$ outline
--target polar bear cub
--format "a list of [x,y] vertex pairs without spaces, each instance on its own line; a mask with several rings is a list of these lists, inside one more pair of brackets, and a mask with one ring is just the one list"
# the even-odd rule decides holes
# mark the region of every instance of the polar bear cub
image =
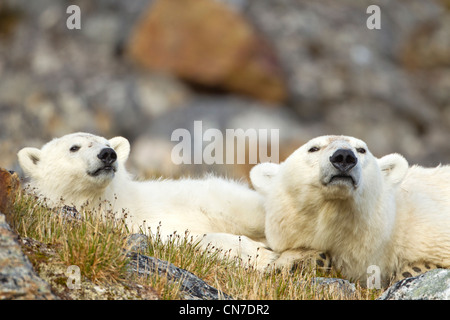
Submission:
[[299,148],[281,164],[263,163],[252,168],[250,177],[255,188],[265,196],[267,242],[272,249],[279,252],[305,248],[323,251],[330,255],[334,266],[346,277],[352,280],[360,280],[364,286],[374,271],[378,271],[382,285],[387,285],[392,276],[396,274],[398,278],[407,267],[416,264],[450,267],[450,167],[446,166],[430,169],[414,166],[409,168],[407,161],[399,154],[391,154],[379,159],[373,156],[364,142],[356,138],[343,136],[323,136],[311,140]]
[[30,179],[30,185],[52,205],[61,204],[61,197],[64,203],[79,208],[86,204],[95,209],[100,202],[107,200],[119,217],[127,211],[126,223],[136,232],[140,228],[154,232],[158,229],[163,240],[175,232],[182,235],[187,231],[193,236],[199,238],[204,245],[210,243],[246,260],[258,256],[259,266],[263,267],[276,259],[277,254],[266,248],[264,243],[258,241],[264,239],[264,223],[265,219],[261,196],[255,191],[240,183],[212,176],[202,179],[162,180],[138,182],[133,180],[124,167],[130,151],[130,144],[124,137],[116,137],[109,140],[87,133],[74,133],[53,140],[44,145],[42,149],[26,148],[19,151],[18,156],[19,163],[24,172]]

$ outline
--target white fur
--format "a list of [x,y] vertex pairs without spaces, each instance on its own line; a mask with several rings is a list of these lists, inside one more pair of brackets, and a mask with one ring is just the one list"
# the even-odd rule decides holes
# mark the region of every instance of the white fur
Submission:
[[[262,243],[264,239],[264,223],[265,219],[261,196],[241,183],[212,176],[202,179],[161,180],[139,182],[132,179],[126,170],[124,165],[130,151],[130,144],[125,138],[117,137],[108,140],[101,137],[85,133],[74,133],[51,141],[40,149],[32,148],[24,148],[18,154],[19,162],[25,174],[31,178],[31,185],[53,205],[59,204],[62,197],[64,204],[69,204],[79,208],[87,203],[94,208],[102,201],[108,200],[119,217],[127,213],[126,223],[135,231],[141,229],[155,233],[158,228],[163,240],[175,232],[182,235],[187,231],[194,237],[201,238],[204,245],[210,242],[224,250],[240,256],[245,260],[259,256],[258,264],[262,267],[272,262],[277,256]],[[103,166],[97,155],[102,149],[108,147],[114,149],[117,154],[117,161],[113,164],[115,172],[111,170],[95,176],[88,175]],[[80,146],[78,151],[70,151],[72,146]]]
[[[399,271],[405,264],[423,261],[450,267],[450,167],[444,166],[432,169],[427,169],[416,166],[409,168],[406,160],[398,154],[391,154],[377,160],[370,152],[364,142],[353,137],[335,136],[324,136],[313,139],[298,149],[276,169],[273,164],[261,164],[252,169],[251,178],[255,182],[255,188],[265,196],[266,224],[266,235],[269,246],[276,251],[281,252],[298,248],[306,248],[324,251],[331,255],[334,265],[347,277],[353,280],[360,280],[365,284],[369,265],[377,265],[381,271],[381,279],[384,284],[394,273]],[[348,179],[327,184],[336,171],[330,161],[330,157],[337,149],[348,149],[353,151],[358,160],[357,165],[351,170],[354,177],[354,185]],[[308,152],[313,147],[318,147],[318,151]],[[358,152],[358,148],[363,148],[366,153]]]

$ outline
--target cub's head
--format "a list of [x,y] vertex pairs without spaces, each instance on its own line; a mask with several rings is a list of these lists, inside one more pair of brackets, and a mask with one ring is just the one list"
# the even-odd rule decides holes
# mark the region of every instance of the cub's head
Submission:
[[31,183],[41,195],[55,202],[62,197],[66,200],[71,199],[75,202],[84,197],[96,195],[104,190],[124,164],[130,152],[129,142],[124,137],[116,137],[109,140],[101,137],[86,133],[74,133],[53,140],[44,145],[42,149],[32,148],[25,148],[19,151],[18,156],[19,163],[26,176],[30,177]]
[[375,193],[382,188],[382,183],[387,183],[391,186],[398,185],[404,177],[408,168],[408,163],[403,157],[397,154],[392,154],[379,159],[373,156],[364,142],[356,138],[343,136],[323,136],[311,140],[297,150],[280,165],[265,163],[255,166],[249,175],[255,188],[263,194],[273,191],[273,187],[283,187],[290,192],[304,194],[314,192],[318,197],[317,190],[324,199],[344,199],[370,192]]

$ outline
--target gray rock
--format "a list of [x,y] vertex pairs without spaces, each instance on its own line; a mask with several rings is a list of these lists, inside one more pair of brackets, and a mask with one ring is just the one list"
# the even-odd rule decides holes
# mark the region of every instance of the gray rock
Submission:
[[45,281],[38,277],[34,271],[31,263],[28,258],[24,255],[18,242],[16,235],[5,221],[5,216],[0,213],[0,299],[18,299],[33,300],[38,299],[49,300],[58,299],[51,291],[49,286]]
[[193,300],[213,300],[222,299],[231,300],[232,298],[212,287],[202,280],[186,270],[179,268],[168,262],[156,258],[143,255],[133,252],[129,252],[128,256],[130,259],[129,268],[130,272],[139,274],[140,275],[149,275],[156,272],[162,275],[166,275],[169,281],[177,281],[181,280],[180,290],[184,299]]
[[135,234],[131,234],[128,238],[129,251],[131,252],[142,253],[146,252],[149,244],[148,237],[148,236],[141,233],[133,233]]
[[444,269],[435,269],[418,276],[404,279],[396,283],[387,289],[378,299],[381,300],[450,300],[450,270]]
[[312,284],[318,289],[325,289],[336,294],[340,294],[343,296],[348,296],[353,294],[357,291],[355,285],[347,280],[343,279],[335,278],[320,277],[316,277],[312,279]]

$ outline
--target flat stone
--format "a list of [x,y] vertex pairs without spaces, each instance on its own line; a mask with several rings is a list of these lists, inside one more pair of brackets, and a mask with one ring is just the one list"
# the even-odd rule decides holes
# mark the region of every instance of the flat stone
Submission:
[[191,300],[216,300],[220,299],[231,300],[231,297],[211,286],[190,272],[180,268],[168,262],[156,258],[143,255],[133,252],[129,252],[128,257],[130,258],[129,269],[130,273],[136,273],[140,275],[149,275],[155,273],[162,275],[166,275],[169,281],[181,281],[180,290],[184,299]]

